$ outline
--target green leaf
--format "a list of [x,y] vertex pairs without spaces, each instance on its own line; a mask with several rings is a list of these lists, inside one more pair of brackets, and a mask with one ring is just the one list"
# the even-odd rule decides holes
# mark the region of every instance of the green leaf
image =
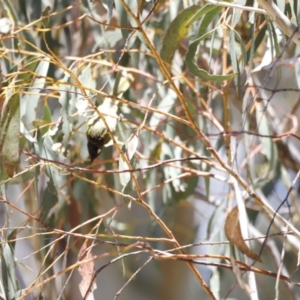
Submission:
[[[254,43],[252,42],[251,48],[249,49],[247,54],[248,56],[247,62],[248,60],[249,62],[249,63],[253,64],[254,57],[254,53],[258,50],[259,46],[260,46],[264,43],[267,32],[268,27],[267,26],[263,26],[259,31],[255,40],[255,34],[257,30],[257,24],[253,24],[251,39]],[[253,69],[252,67],[251,70]],[[261,15],[260,17],[262,17]],[[250,73],[250,70],[249,71]]]
[[220,220],[222,220],[227,204],[227,201],[223,201],[214,211],[212,215],[209,220],[207,228],[207,240],[209,241],[213,240],[215,235],[219,232],[220,222]]
[[19,283],[16,277],[15,268],[15,259],[13,250],[7,242],[1,237],[1,265],[2,277],[5,295],[7,300],[11,300],[16,299],[17,295],[20,296],[20,288]]
[[[125,154],[133,167],[135,167],[135,159],[134,155],[136,152],[139,140],[137,136],[134,134],[129,140],[125,142],[124,147],[123,145],[122,150]],[[131,173],[129,172],[123,172],[125,173],[120,173],[119,179],[122,186],[122,191],[123,193],[128,184],[131,178]],[[122,156],[120,156],[119,161],[119,169],[120,171],[124,170],[128,170],[129,168],[127,164],[124,160]]]
[[58,201],[57,189],[54,185],[53,179],[52,181],[51,179],[47,182],[47,186],[43,193],[43,196],[40,205],[39,210],[40,208],[39,218],[45,222],[46,221],[49,226],[53,226],[54,227],[56,226],[55,222],[55,218],[51,218],[50,212],[52,208],[56,205],[57,205]]
[[33,76],[33,72],[35,71],[40,60],[40,59],[36,57],[32,57],[34,58],[29,59],[26,64],[22,65],[20,69],[17,71],[20,73],[17,78],[17,82],[21,81],[21,84],[25,84],[26,85],[29,79],[31,79]]
[[51,7],[49,6],[47,6],[44,11],[42,11],[41,17],[48,17],[42,20],[42,25],[45,29],[48,25],[49,21],[49,13],[51,9]]
[[50,63],[48,58],[43,59],[45,60],[40,61],[35,71],[36,75],[27,93],[23,96],[21,96],[21,112],[23,121],[25,126],[28,130],[33,129],[33,122],[36,118],[36,109],[40,100],[41,95],[40,92],[44,87]]
[[109,24],[111,20],[113,12],[114,1],[108,0],[102,0],[102,5],[106,8],[107,12],[107,24]]
[[163,113],[169,113],[172,108],[173,108],[175,103],[177,99],[177,96],[173,90],[169,89],[168,89],[167,93],[161,95],[161,99],[162,99],[159,103],[156,110],[162,113],[156,113],[155,111],[151,117],[149,124],[150,127],[154,129],[157,128],[157,127],[162,120],[163,116]]
[[134,80],[133,76],[129,73],[125,71],[123,71],[117,73],[113,89],[112,94],[113,95],[118,97],[122,97],[125,92],[130,88]]
[[204,35],[207,31],[207,29],[209,25],[214,19],[217,14],[222,10],[222,7],[218,6],[216,6],[214,7],[204,15],[199,28],[198,35],[200,37]]
[[[62,129],[63,137],[62,144],[67,152],[67,148],[71,131],[72,131],[72,124],[69,119],[75,107],[75,104],[73,100],[72,102],[72,95],[68,92],[68,88],[66,87],[68,84],[70,80],[70,76],[66,73],[62,81],[65,83],[61,84],[60,84],[59,88],[61,91],[59,101],[62,107],[60,111],[61,112],[62,124]],[[66,155],[66,152],[63,154]],[[73,89],[74,90],[72,87],[71,90]]]
[[255,166],[257,172],[259,177],[255,181],[255,187],[261,187],[270,182],[272,178],[276,175],[276,169],[278,158],[277,148],[273,139],[266,137],[261,136],[271,136],[272,132],[269,127],[267,117],[264,110],[262,106],[256,108],[256,116],[258,127],[258,133],[261,135],[259,139],[262,145],[263,153],[267,158],[267,162],[263,163],[260,163],[259,167]]
[[[123,1],[126,3],[134,14],[137,16],[138,12],[138,10],[137,1],[133,0],[135,1],[130,0],[130,1],[126,0],[120,1],[122,0],[115,0],[114,3],[115,3],[116,11],[118,12],[119,20],[121,27],[130,27],[130,21],[132,22],[131,26],[137,26],[136,22],[134,22],[134,19],[128,14],[123,5]],[[130,31],[127,29],[121,29],[122,35],[124,40],[126,40],[128,38]]]
[[[237,44],[235,40],[234,30],[231,30],[229,34],[229,42],[228,40],[229,54],[230,56],[233,69],[234,72],[239,73],[240,70],[238,62],[238,56],[236,46],[237,48]],[[239,77],[238,75],[235,79],[235,84],[237,88],[241,85],[239,81]]]
[[[90,64],[87,64],[85,68],[83,68],[78,78],[81,83],[83,87],[90,88],[94,89],[96,87],[96,83],[93,79],[92,73],[91,66]],[[90,93],[87,89],[87,94],[91,94]]]
[[51,110],[48,104],[49,103],[45,103],[44,106],[44,120],[49,123],[53,122],[52,121],[52,117]]
[[182,186],[184,183],[184,190],[182,191],[176,192],[174,188],[173,189],[174,195],[174,199],[176,202],[186,199],[193,194],[198,184],[199,178],[198,176],[189,176],[191,177],[186,177],[180,181]]
[[172,21],[166,34],[164,38],[162,48],[160,52],[161,57],[166,63],[171,64],[175,52],[179,47],[180,42],[187,36],[189,28],[192,24],[202,16],[215,8],[211,5],[206,5],[202,7],[199,5],[194,5],[180,12],[180,14]]
[[[234,7],[233,12],[231,24],[231,27],[234,28],[240,20],[241,15],[243,11],[241,10],[243,9],[239,9],[235,8]],[[246,4],[246,0],[237,0],[235,3],[238,5],[243,6]]]
[[[65,176],[62,175],[61,172],[54,167],[49,163],[46,167],[46,173],[49,179],[47,183],[47,187],[44,193],[41,205],[40,217],[44,220],[49,217],[53,215],[57,216],[58,210],[64,206],[65,202],[64,196],[62,195],[61,190],[65,183]],[[39,130],[38,133],[38,141],[39,145],[36,147],[36,151],[40,157],[53,161],[58,161],[58,157],[56,153],[52,149],[53,145],[53,141],[49,133],[46,134],[42,137]],[[67,187],[64,188],[65,193],[69,193]],[[51,218],[50,222],[54,222],[56,218]],[[55,223],[52,223],[52,225],[55,226]]]
[[42,136],[47,133],[51,126],[52,117],[50,108],[47,103],[44,103],[44,114],[43,119],[35,120],[33,122],[34,127],[37,128],[42,127],[40,128],[41,134]]
[[275,48],[276,56],[279,56],[281,51],[280,45],[279,44],[278,37],[274,24],[271,22],[269,22],[268,25],[269,29],[269,33],[272,38],[270,39],[271,45],[271,49],[273,54],[273,48]]
[[1,156],[2,163],[5,170],[8,176],[12,177],[16,168],[18,164],[19,158],[19,147],[20,125],[20,104],[19,93],[15,93],[8,101],[6,106],[4,106],[1,116],[0,142]]
[[[22,43],[22,45],[25,45],[26,50],[33,50],[33,49],[30,45],[30,44],[35,45],[35,39],[31,30],[23,30],[17,34],[21,37],[14,40],[18,40],[18,43]],[[9,15],[14,21],[14,25],[15,27],[22,26],[22,24],[20,24],[20,15],[15,11],[13,2],[10,0],[4,0],[2,1],[0,3],[1,5],[3,1],[4,6],[5,5],[4,9],[1,10],[5,12],[6,10]],[[15,43],[14,48],[18,48]]]
[[[50,160],[54,161],[58,161],[58,157],[56,153],[54,152],[52,148],[53,144],[53,141],[49,134],[45,134],[41,139],[40,137],[39,144],[40,149],[39,152],[41,157]],[[63,184],[64,180],[61,175],[60,175],[58,170],[50,165],[46,165],[46,171],[47,175],[53,182],[54,188],[58,191]]]
[[[246,64],[247,56],[245,46],[239,34],[235,30],[231,30],[229,36],[229,52],[231,59],[233,70],[237,73],[244,69],[244,65]],[[242,59],[240,66],[238,63],[238,57],[240,54]],[[238,46],[240,49],[241,53],[237,53]],[[238,44],[236,41],[237,38]]]
[[16,184],[25,183],[29,181],[30,180],[35,179],[34,172],[32,171],[28,171],[19,176],[12,178],[9,182],[9,184]]
[[196,65],[194,57],[195,57],[196,51],[201,40],[202,40],[208,36],[212,32],[209,32],[197,39],[189,45],[189,49],[185,57],[185,61],[188,69],[193,75],[198,77],[204,80],[211,81],[215,81],[220,82],[234,78],[235,74],[223,75],[213,75],[209,74],[206,70],[201,69]]

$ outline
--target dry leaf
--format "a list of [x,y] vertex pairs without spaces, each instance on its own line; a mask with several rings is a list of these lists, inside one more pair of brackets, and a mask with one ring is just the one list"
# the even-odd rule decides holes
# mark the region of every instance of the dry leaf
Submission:
[[79,251],[78,256],[78,261],[88,260],[89,261],[85,263],[81,263],[78,268],[78,270],[82,278],[82,280],[79,285],[79,287],[81,294],[84,299],[90,300],[94,300],[93,292],[97,287],[95,282],[91,282],[94,280],[94,261],[92,258],[91,249],[88,249],[88,244],[89,243],[85,242],[84,243]]
[[243,239],[241,232],[238,213],[238,208],[239,207],[235,206],[228,215],[226,219],[225,226],[225,233],[229,241],[234,245],[243,253],[254,260],[261,262],[262,262],[262,259],[254,252],[247,246]]

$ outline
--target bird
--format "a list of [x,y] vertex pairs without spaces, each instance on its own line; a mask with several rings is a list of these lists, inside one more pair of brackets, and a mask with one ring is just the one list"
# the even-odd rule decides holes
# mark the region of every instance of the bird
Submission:
[[111,141],[111,135],[115,133],[119,117],[118,118],[117,111],[117,105],[111,105],[111,101],[107,101],[106,98],[103,103],[97,107],[98,112],[96,111],[93,115],[88,121],[87,126],[87,130],[86,134],[87,138],[87,146],[90,158],[91,164],[97,156],[99,156],[103,148],[104,147],[109,145]]
[[120,98],[129,88],[134,80],[133,76],[129,73],[123,71],[117,73],[115,80],[113,89],[110,97],[104,98],[103,103],[97,107],[97,109],[92,116],[88,118],[87,125],[87,130],[86,134],[87,138],[87,146],[90,157],[91,164],[96,157],[101,154],[102,148],[111,145],[111,136],[114,135],[117,127],[118,120],[120,120],[121,115],[119,116],[117,115],[118,107],[119,100],[116,99]]

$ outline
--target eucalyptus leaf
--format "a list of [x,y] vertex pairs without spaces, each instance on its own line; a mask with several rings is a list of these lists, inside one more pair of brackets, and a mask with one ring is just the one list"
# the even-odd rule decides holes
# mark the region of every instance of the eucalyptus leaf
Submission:
[[171,23],[166,33],[163,41],[162,48],[160,52],[162,60],[164,60],[167,64],[171,64],[175,52],[179,47],[179,45],[182,40],[187,37],[188,31],[190,26],[202,16],[210,11],[215,8],[210,5],[201,6],[199,5],[194,5],[187,8],[180,12],[177,16]]
[[204,80],[221,82],[227,80],[234,78],[235,74],[223,75],[212,75],[208,73],[208,72],[204,70],[199,68],[195,62],[195,57],[196,51],[201,40],[202,40],[212,33],[210,32],[209,32],[194,41],[189,45],[189,49],[185,57],[185,61],[188,69],[193,75],[198,77]]
[[[157,107],[157,110],[160,112],[170,112],[174,106],[175,102],[176,102],[177,96],[172,89],[168,89],[167,93],[164,95],[163,93],[161,96],[162,100],[159,103]],[[149,122],[150,126],[151,127],[155,129],[164,118],[163,114],[159,113],[155,113],[151,116],[150,123]]]
[[[35,71],[35,75],[28,78],[32,79],[30,86],[27,91],[26,95],[21,96],[21,109],[22,119],[24,124],[28,130],[34,129],[33,122],[37,117],[37,111],[36,111],[41,95],[41,91],[44,87],[46,82],[46,78],[49,68],[50,62],[48,58],[43,58],[39,63]],[[34,67],[34,63],[31,65]]]
[[6,299],[11,300],[12,300],[16,299],[16,295],[20,295],[20,288],[19,283],[16,276],[15,267],[16,267],[14,254],[13,250],[9,244],[1,237],[1,270],[4,289]]
[[[234,11],[233,12],[231,24],[232,28],[233,28],[237,25],[240,20],[243,10],[241,9],[236,8],[232,10]],[[246,0],[237,0],[236,3],[237,5],[244,6],[246,5]]]
[[261,163],[259,168],[256,167],[259,177],[255,181],[255,185],[261,187],[268,183],[275,176],[276,168],[278,160],[278,154],[276,145],[273,139],[263,136],[268,136],[272,135],[272,131],[270,130],[267,117],[262,109],[256,109],[256,115],[258,127],[258,132],[261,136],[259,138],[262,145],[263,150],[263,154],[265,154],[267,161],[265,164]]
[[19,161],[19,147],[20,125],[20,102],[19,93],[15,93],[8,101],[6,106],[4,106],[1,116],[0,141],[1,158],[3,166],[8,176],[11,177],[13,176]]
[[199,37],[203,36],[207,31],[208,27],[213,21],[216,16],[222,9],[220,6],[217,6],[213,7],[203,16],[200,27],[199,26],[198,37]]
[[[126,10],[124,8],[121,0],[116,0],[114,1],[117,12],[118,12],[119,20],[121,27],[128,27],[130,26],[128,14]],[[127,39],[129,35],[129,31],[126,29],[121,29],[121,32],[124,40],[128,40]],[[131,2],[135,2],[137,1],[133,1]]]
[[[72,131],[73,125],[71,121],[70,123],[70,117],[73,112],[75,108],[75,103],[71,100],[73,99],[71,93],[67,92],[66,84],[61,84],[59,88],[63,91],[60,94],[59,102],[63,108],[61,108],[62,126],[63,139],[62,143],[65,150],[64,154],[66,155],[71,131]],[[66,73],[63,79],[63,82],[69,83],[70,82],[70,78],[69,74]],[[71,91],[75,92],[73,87]]]
[[[136,164],[134,156],[138,146],[138,137],[134,134],[129,140],[125,142],[124,146],[122,148],[123,153],[124,153],[131,164],[132,167],[135,168]],[[123,172],[119,175],[121,186],[122,184],[122,191],[123,193],[128,184],[131,178],[131,172]],[[120,156],[119,161],[119,171],[129,170],[129,167],[125,160],[124,160],[122,156]]]
[[107,23],[110,23],[112,17],[114,4],[114,1],[110,0],[102,0],[102,3],[105,8],[106,8],[107,12]]

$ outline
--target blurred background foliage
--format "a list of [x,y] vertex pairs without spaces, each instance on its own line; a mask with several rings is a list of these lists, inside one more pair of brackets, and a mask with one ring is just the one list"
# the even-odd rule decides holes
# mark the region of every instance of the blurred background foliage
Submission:
[[[30,0],[3,0],[0,4],[1,93],[0,97],[1,203],[1,298],[6,299],[255,299],[299,299],[298,252],[300,248],[298,188],[300,157],[298,121],[300,92],[298,25],[300,7],[297,0],[277,1],[262,9],[260,1],[239,0],[234,3],[209,1],[119,0],[112,1]],[[90,165],[86,139],[87,121],[106,98],[118,104],[119,123],[111,145],[104,148],[100,156]],[[239,209],[242,237],[256,237],[249,247],[263,259],[253,268],[252,261],[227,242],[224,229],[226,215],[237,204]],[[274,14],[278,14],[292,34],[275,21]]]

